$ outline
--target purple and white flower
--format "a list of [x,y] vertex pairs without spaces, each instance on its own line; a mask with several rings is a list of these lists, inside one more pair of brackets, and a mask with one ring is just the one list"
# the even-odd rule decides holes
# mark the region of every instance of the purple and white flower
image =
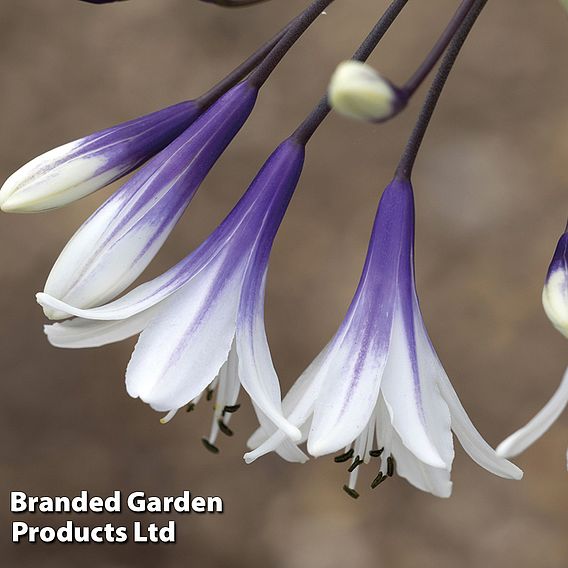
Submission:
[[[69,241],[54,265],[45,285],[44,292],[76,307],[86,308],[102,304],[114,298],[128,287],[142,272],[157,253],[181,216],[209,171],[248,118],[255,104],[258,90],[244,82],[230,90],[197,119],[182,134],[151,160],[97,209]],[[46,308],[46,315],[51,319],[62,319],[66,314]]]
[[122,297],[104,306],[81,310],[44,293],[38,294],[38,300],[44,307],[78,317],[71,320],[45,327],[48,339],[55,346],[73,348],[98,346],[117,341],[142,332],[127,370],[126,383],[129,395],[140,398],[158,411],[168,412],[167,420],[179,409],[198,399],[215,382],[219,384],[213,433],[208,442],[213,445],[218,426],[227,423],[231,413],[222,411],[235,406],[240,384],[249,393],[263,427],[269,428],[273,425],[297,441],[301,433],[283,417],[279,384],[269,350],[264,324],[264,300],[266,276],[272,243],[298,181],[304,161],[304,146],[291,139],[281,144],[268,160],[234,209],[198,249],[161,276],[136,288]]
[[[431,344],[420,311],[414,280],[414,202],[410,181],[396,178],[385,191],[381,199],[361,280],[346,317],[334,337],[294,385],[284,400],[283,408],[288,421],[300,428],[309,454],[317,456],[343,451],[336,461],[352,460],[349,484],[344,487],[351,496],[358,497],[355,486],[360,464],[378,460],[378,474],[372,484],[374,488],[396,471],[416,487],[442,497],[449,497],[452,487],[450,473],[454,456],[452,429],[470,456],[484,468],[499,476],[518,479],[523,475],[517,467],[496,455],[474,427],[462,406]],[[273,450],[289,461],[305,461],[308,457],[277,429],[261,427],[248,442],[253,450],[244,457],[249,462]]]
[[542,300],[545,311],[548,317],[558,331],[568,338],[568,231],[566,231],[559,240],[553,258],[549,267],[544,288],[543,289]]
[[[543,305],[547,316],[558,331],[568,338],[568,229],[560,238],[548,270],[542,297]],[[497,448],[497,452],[504,457],[515,457],[524,451],[548,431],[563,412],[568,404],[568,370],[567,368],[559,387],[552,397],[535,417],[526,425],[503,441]],[[568,451],[566,465],[568,470]]]
[[201,112],[194,102],[186,101],[98,132],[48,151],[29,162],[9,177],[0,190],[0,206],[3,211],[23,213],[43,211],[60,207],[93,193],[130,172],[159,152],[194,122]]

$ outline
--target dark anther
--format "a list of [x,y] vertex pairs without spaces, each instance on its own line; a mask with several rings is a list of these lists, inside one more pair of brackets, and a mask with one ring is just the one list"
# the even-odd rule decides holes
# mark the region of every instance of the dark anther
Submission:
[[202,442],[205,448],[212,453],[217,454],[219,453],[219,448],[218,448],[207,440],[206,438],[202,438]]
[[187,405],[186,410],[186,412],[192,412],[195,408],[195,403],[191,402]]
[[236,404],[231,406],[227,405],[224,407],[222,412],[223,416],[227,413],[231,414],[237,412],[239,409],[241,405],[240,404]]
[[353,457],[354,453],[354,449],[353,448],[351,449],[345,453],[334,457],[334,462],[337,463],[342,463],[347,461]]
[[207,389],[206,399],[207,401],[211,401],[213,397],[214,391],[214,389]]
[[351,488],[344,484],[343,489],[348,495],[354,499],[358,499],[360,495],[359,494],[357,491]]
[[387,459],[387,476],[391,478],[394,474],[395,468],[395,462],[393,457],[389,456]]
[[369,451],[369,455],[372,457],[380,457],[384,451],[384,447],[379,449]]
[[357,455],[354,460],[350,467],[349,467],[347,471],[350,473],[354,471],[358,466],[364,463],[364,461]]
[[371,483],[371,488],[374,489],[388,478],[388,477],[384,475],[380,470],[377,476]]
[[218,419],[218,424],[220,431],[224,434],[228,436],[233,436],[234,432],[223,422],[223,419]]

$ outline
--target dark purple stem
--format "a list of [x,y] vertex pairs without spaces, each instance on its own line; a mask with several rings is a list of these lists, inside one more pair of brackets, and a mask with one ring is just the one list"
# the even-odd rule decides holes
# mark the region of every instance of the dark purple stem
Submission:
[[472,7],[476,2],[476,0],[462,0],[461,4],[446,28],[429,54],[414,74],[402,88],[402,91],[406,94],[407,98],[411,97],[430,73],[441,57],[456,34]]
[[407,144],[396,171],[396,177],[403,179],[410,179],[415,161],[434,112],[450,73],[467,38],[488,0],[475,0],[465,19],[452,40],[433,81],[412,134]]
[[279,32],[256,51],[251,56],[202,96],[195,100],[195,103],[204,110],[213,104],[216,100],[248,75],[254,69],[260,64],[284,36],[296,20],[295,19],[290,22]]
[[[366,61],[380,42],[385,34],[394,22],[409,0],[393,0],[383,15],[351,58],[358,61]],[[326,95],[320,101],[316,107],[296,130],[292,137],[300,144],[305,145],[314,133],[331,111]]]
[[260,88],[264,84],[272,72],[295,43],[320,15],[334,0],[314,0],[310,6],[299,16],[296,18],[282,39],[251,75],[248,80],[253,87]]

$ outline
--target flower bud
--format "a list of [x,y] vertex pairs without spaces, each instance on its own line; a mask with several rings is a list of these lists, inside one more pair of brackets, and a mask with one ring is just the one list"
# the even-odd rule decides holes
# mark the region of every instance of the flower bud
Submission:
[[60,207],[95,192],[128,173],[159,152],[187,128],[201,113],[194,102],[183,102],[95,133],[53,149],[37,157],[23,166],[8,178],[0,190],[0,207],[3,211],[20,213],[37,212]]
[[549,268],[542,296],[543,306],[548,317],[553,324],[562,334],[568,338],[568,232],[565,232],[560,239]]
[[339,64],[331,78],[328,90],[328,97],[330,105],[338,112],[350,118],[366,121],[380,122],[389,118],[400,111],[406,104],[403,97],[398,89],[374,70],[370,65],[358,61],[350,60]]

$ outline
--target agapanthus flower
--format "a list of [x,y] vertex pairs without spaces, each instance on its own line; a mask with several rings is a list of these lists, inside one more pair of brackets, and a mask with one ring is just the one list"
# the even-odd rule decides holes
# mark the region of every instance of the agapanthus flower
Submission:
[[[560,238],[548,270],[542,296],[543,305],[546,313],[555,328],[568,338],[568,226],[566,231]],[[568,370],[567,368],[559,387],[552,397],[542,409],[529,423],[502,442],[497,449],[498,453],[506,457],[515,457],[524,451],[543,435],[554,423],[563,412],[568,404]],[[568,468],[568,452],[567,454],[567,470]]]
[[99,346],[141,333],[126,374],[127,390],[131,396],[140,398],[156,410],[168,413],[168,419],[179,409],[195,402],[216,382],[218,393],[213,433],[207,442],[213,448],[218,427],[224,432],[242,384],[253,402],[261,423],[268,429],[272,423],[293,439],[300,439],[299,430],[287,422],[282,414],[280,388],[270,355],[264,324],[264,295],[269,256],[274,238],[300,176],[304,158],[304,146],[289,138],[273,153],[234,209],[198,249],[161,276],[139,286],[124,296],[104,306],[85,310],[72,306],[46,294],[38,294],[38,301],[44,306],[78,318],[45,327],[48,338],[53,345],[70,348]]
[[549,267],[542,295],[542,300],[545,311],[548,317],[558,331],[568,338],[568,229],[559,240],[552,260]]
[[[360,283],[344,320],[334,337],[299,379],[285,398],[283,406],[288,421],[301,429],[309,453],[315,457],[342,451],[335,461],[351,460],[349,483],[344,487],[353,498],[358,496],[355,487],[360,465],[376,460],[378,474],[372,484],[374,488],[396,472],[417,487],[441,497],[449,497],[451,489],[450,473],[454,456],[452,429],[468,454],[485,469],[499,476],[518,479],[523,475],[517,467],[497,455],[476,430],[462,406],[432,346],[421,315],[414,282],[414,206],[412,185],[406,179],[395,178],[381,198]],[[270,451],[275,451],[290,461],[305,461],[308,457],[279,431],[262,428],[248,441],[253,450],[244,457],[249,462]]]
[[20,213],[44,211],[62,206],[95,192],[130,172],[164,148],[191,124],[202,111],[193,101],[186,101],[92,134],[48,151],[24,165],[8,178],[0,190],[0,206],[3,211]]
[[[77,307],[89,307],[101,304],[115,297],[127,288],[142,272],[160,249],[209,171],[248,118],[255,104],[258,90],[247,82],[243,82],[224,95],[163,150],[148,162],[101,205],[71,238],[55,263],[45,285],[45,292]],[[52,319],[61,319],[65,314],[48,309],[45,314]]]

